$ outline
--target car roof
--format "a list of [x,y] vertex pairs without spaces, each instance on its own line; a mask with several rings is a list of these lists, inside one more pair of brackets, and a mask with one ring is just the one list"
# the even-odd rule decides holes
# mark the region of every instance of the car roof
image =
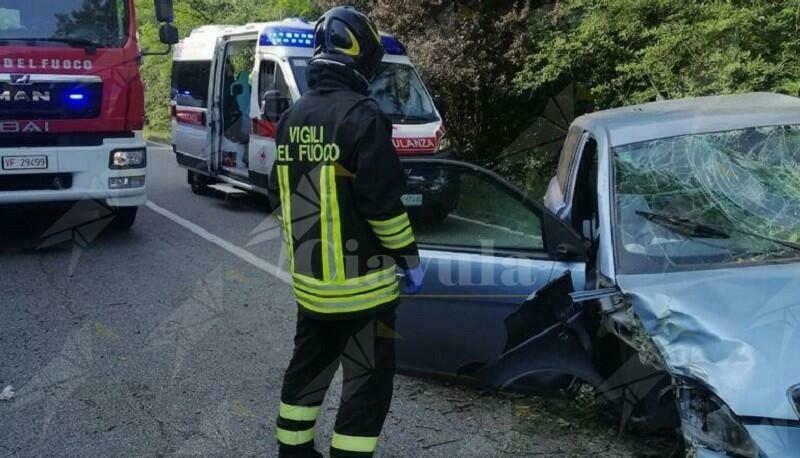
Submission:
[[576,119],[573,124],[598,136],[605,135],[611,147],[652,140],[691,134],[715,132],[761,126],[792,124],[800,124],[800,99],[785,95],[762,92],[731,95],[690,98],[654,102],[600,111],[582,116]]

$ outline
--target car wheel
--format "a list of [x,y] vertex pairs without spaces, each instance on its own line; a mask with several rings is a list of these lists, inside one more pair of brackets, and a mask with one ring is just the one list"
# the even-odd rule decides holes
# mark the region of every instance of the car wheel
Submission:
[[112,227],[116,229],[126,230],[131,228],[135,222],[138,212],[138,207],[119,207],[115,209],[115,215],[114,219],[112,223]]
[[210,183],[210,179],[206,176],[196,172],[190,170],[188,173],[188,181],[191,187],[192,192],[198,195],[206,196],[210,194],[210,190],[208,186]]

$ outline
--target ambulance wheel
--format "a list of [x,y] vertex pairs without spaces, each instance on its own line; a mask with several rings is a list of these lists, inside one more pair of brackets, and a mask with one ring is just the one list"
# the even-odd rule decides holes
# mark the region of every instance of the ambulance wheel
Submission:
[[117,207],[115,210],[115,216],[112,225],[113,228],[122,230],[126,230],[131,228],[135,222],[138,212],[138,207]]
[[188,173],[188,181],[191,187],[192,192],[198,195],[206,196],[210,194],[210,190],[208,186],[211,183],[208,177],[199,173],[189,170]]

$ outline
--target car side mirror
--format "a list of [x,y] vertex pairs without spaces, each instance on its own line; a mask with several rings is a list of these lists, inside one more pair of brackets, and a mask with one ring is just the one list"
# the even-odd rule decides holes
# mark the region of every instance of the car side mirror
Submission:
[[159,38],[162,44],[173,45],[179,43],[179,34],[178,30],[175,26],[170,23],[165,23],[160,26],[159,31]]
[[272,122],[278,122],[282,114],[291,107],[292,101],[289,97],[284,96],[277,90],[268,90],[265,94],[262,100],[262,119]]
[[174,17],[173,0],[154,0],[155,11],[156,17],[159,22],[168,23],[173,23]]
[[565,261],[586,262],[586,257],[587,249],[581,236],[576,232],[565,222],[552,213],[546,212],[543,216],[543,236],[546,249],[552,259],[559,261]]

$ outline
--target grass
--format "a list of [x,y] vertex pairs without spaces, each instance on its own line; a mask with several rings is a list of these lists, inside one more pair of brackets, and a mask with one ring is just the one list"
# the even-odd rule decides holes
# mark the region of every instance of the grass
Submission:
[[143,131],[143,135],[145,139],[161,143],[169,143],[171,140],[171,132],[167,130],[157,129],[152,128],[146,125]]

